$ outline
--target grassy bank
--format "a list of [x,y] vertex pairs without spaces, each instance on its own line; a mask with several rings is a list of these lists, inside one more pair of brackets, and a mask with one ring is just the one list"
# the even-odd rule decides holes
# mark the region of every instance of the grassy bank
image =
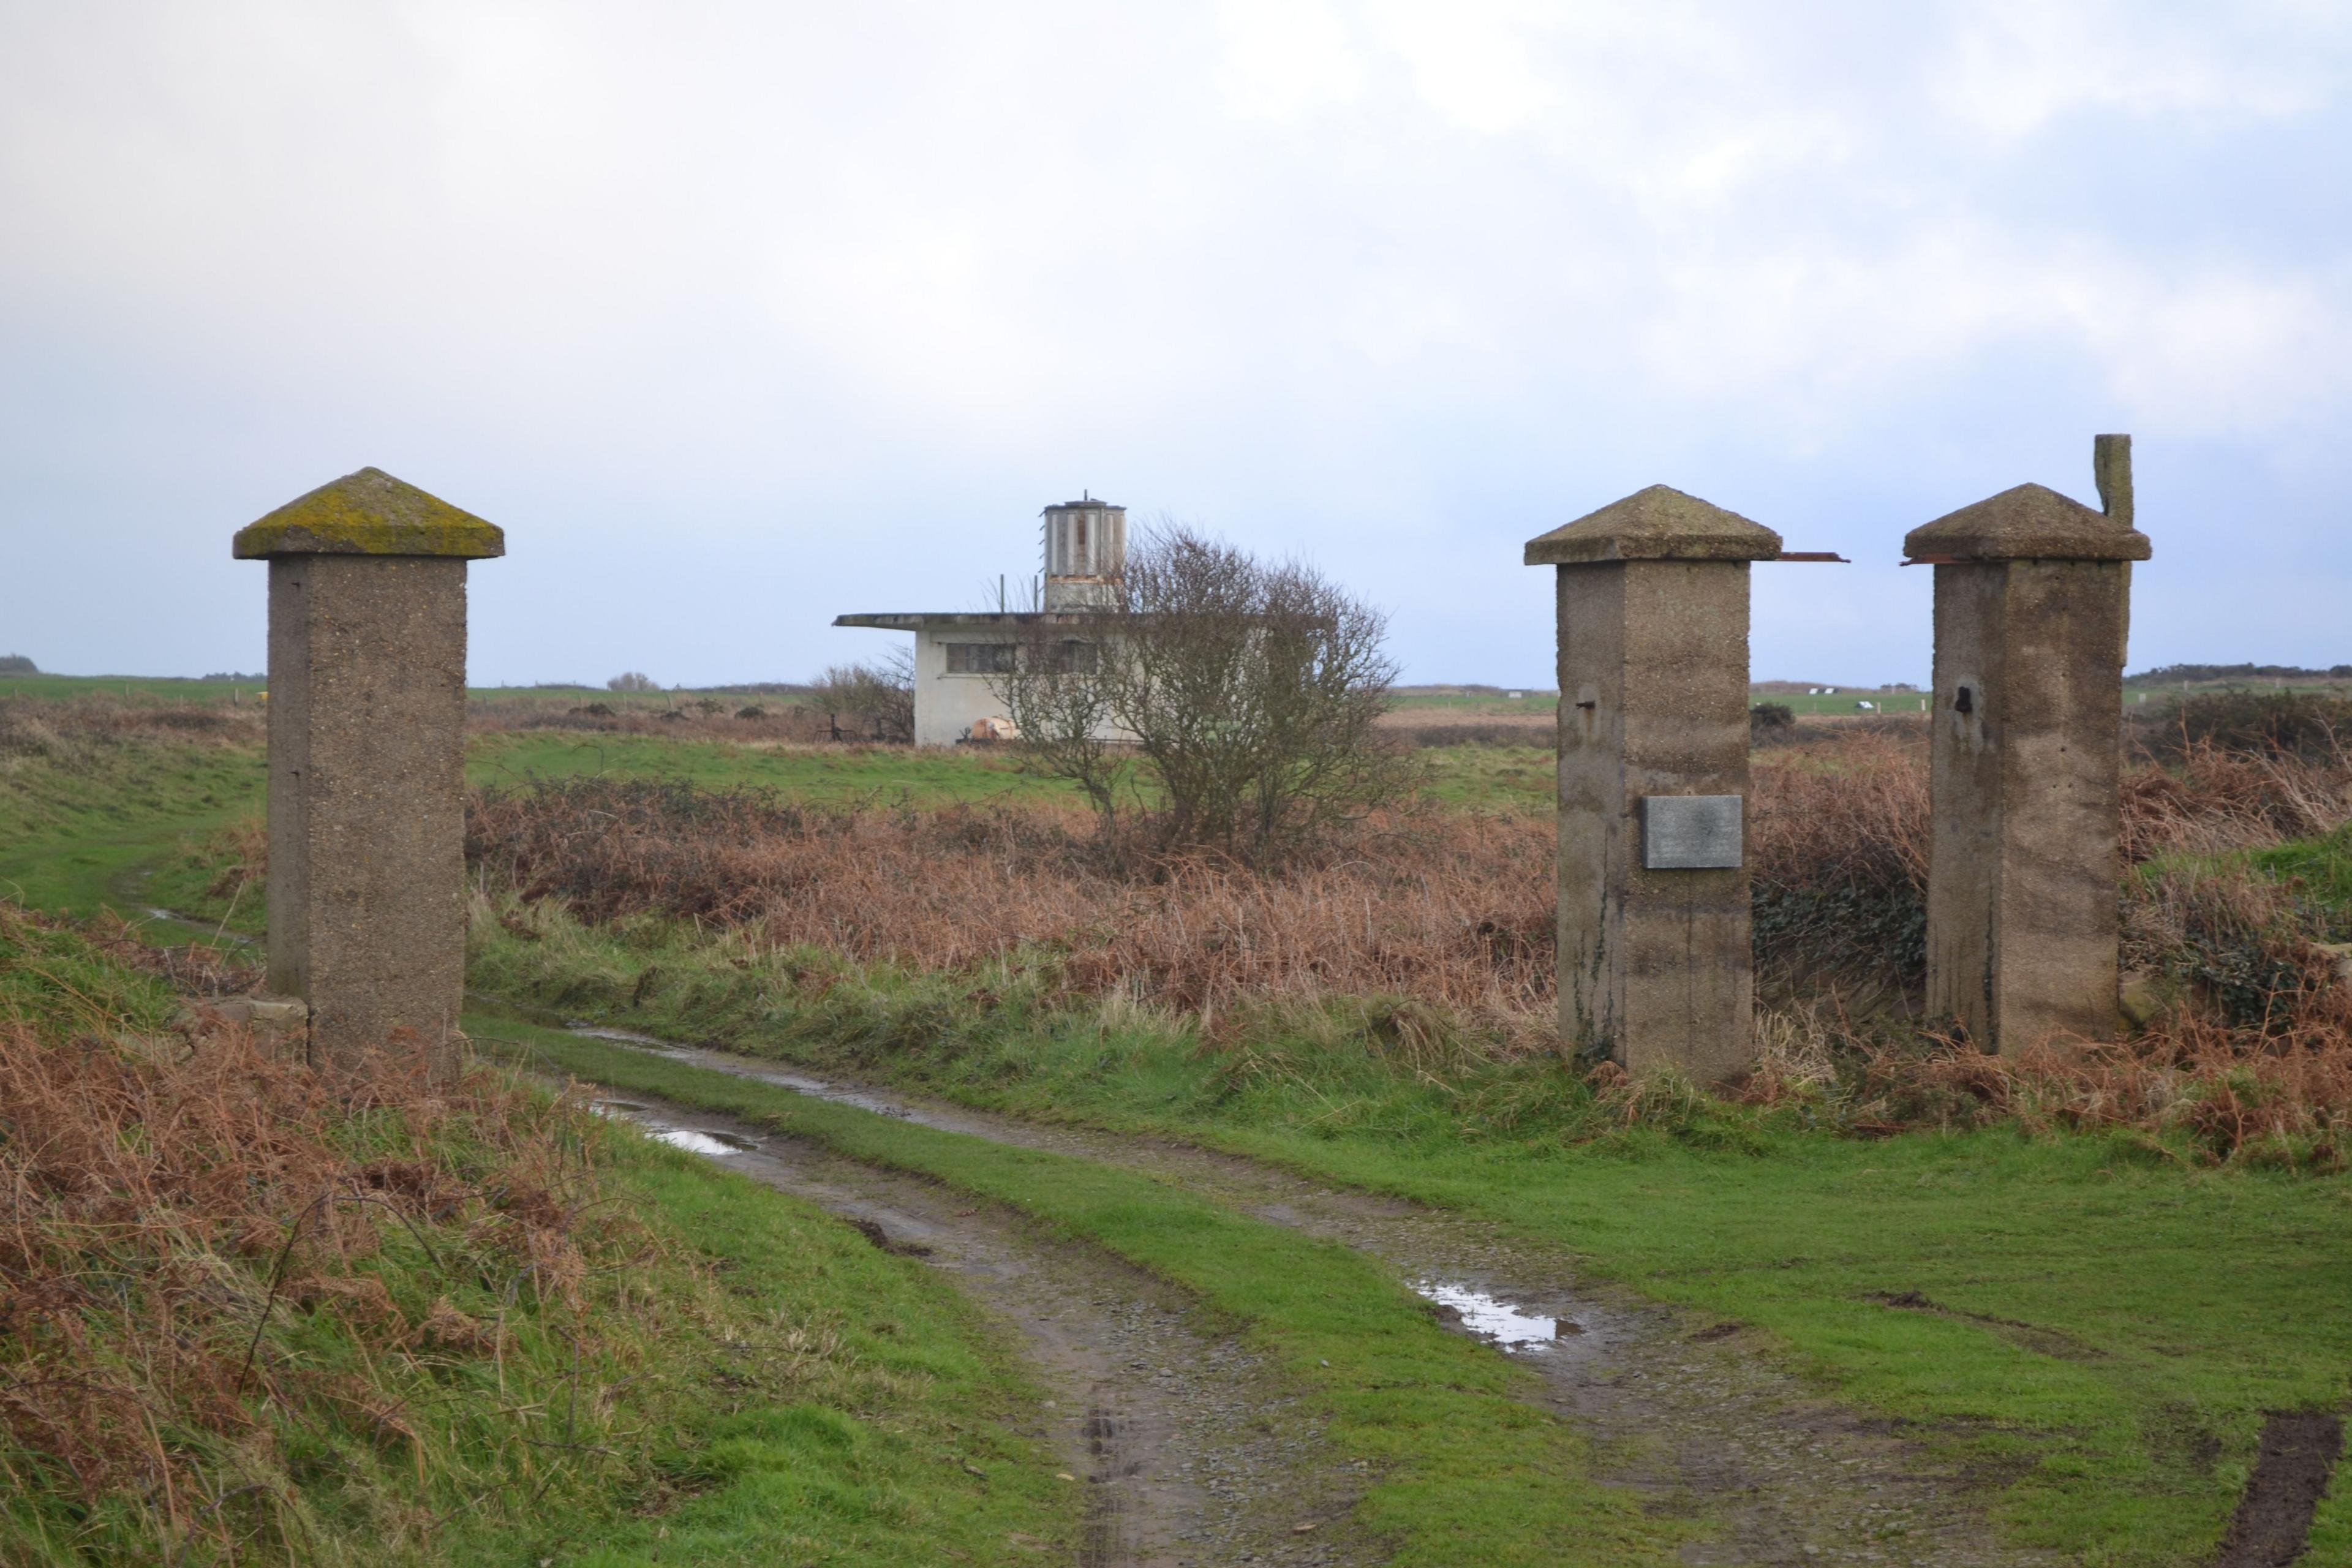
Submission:
[[84,934],[0,908],[0,1175],[16,1195],[0,1249],[0,1561],[31,1565],[135,1563],[468,1563],[493,1562],[915,1564],[1025,1562],[1076,1541],[1077,1500],[1026,1415],[1036,1397],[1007,1346],[943,1282],[806,1206],[704,1165],[528,1084],[480,1070],[453,1092],[428,1088],[392,1063],[335,1086],[272,1057],[234,1028],[175,1026],[179,1000],[151,974]]
[[141,873],[172,853],[181,842],[251,817],[260,810],[264,780],[260,717],[251,708],[153,706],[85,701],[78,704],[0,703],[0,895],[31,907],[90,914],[104,907],[140,919],[150,901]]
[[[1864,1141],[1832,1135],[1821,1106],[1746,1109],[1653,1085],[1602,1095],[1546,1058],[1453,1058],[1371,1015],[1261,1013],[1213,1049],[1188,1022],[1115,1005],[1058,1012],[1014,965],[958,978],[855,968],[809,950],[778,952],[653,921],[590,931],[541,910],[524,931],[481,921],[473,973],[478,986],[555,1010],[915,1087],[1019,1114],[1176,1135],[1337,1180],[1486,1215],[1645,1293],[1757,1324],[1841,1397],[1966,1447],[2001,1482],[2000,1512],[2018,1538],[2107,1564],[2202,1562],[2221,1535],[2252,1465],[2263,1411],[2339,1405],[2352,1357],[2352,1183],[2250,1163],[2201,1167],[2194,1148],[2137,1131],[2088,1134],[2021,1125]],[[2341,1536],[2352,1500],[2340,1482],[2323,1525]]]

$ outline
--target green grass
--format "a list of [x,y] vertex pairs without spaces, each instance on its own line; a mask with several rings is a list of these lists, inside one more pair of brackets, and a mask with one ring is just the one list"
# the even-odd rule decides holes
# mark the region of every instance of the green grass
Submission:
[[1851,715],[1864,711],[1855,705],[1864,700],[1874,704],[1877,711],[1890,714],[1920,713],[1927,694],[1918,691],[1900,691],[1864,688],[1843,687],[1835,694],[1750,690],[1750,707],[1767,703],[1782,705],[1800,714]]
[[2330,911],[2340,921],[2352,919],[2352,826],[2345,826],[2326,837],[2248,852],[2246,858],[2251,864],[2278,880],[2300,883],[2303,895]]
[[534,779],[593,774],[681,779],[709,788],[771,787],[799,800],[823,804],[929,806],[1003,800],[1045,800],[1076,803],[1079,797],[1066,785],[1022,773],[1010,758],[967,750],[921,751],[901,748],[843,749],[760,746],[644,736],[547,731],[477,735],[468,748],[467,779],[478,787],[517,786]]
[[[258,749],[130,741],[93,746],[69,758],[0,757],[0,895],[34,908],[89,915],[105,907],[135,921],[152,901],[142,873],[171,857],[182,842],[258,814],[262,804],[266,765]],[[173,940],[185,940],[192,931],[175,927]]]
[[1426,749],[1418,753],[1426,765],[1426,790],[1433,799],[1457,808],[1510,812],[1548,809],[1556,799],[1556,755],[1549,746],[1463,746]]
[[47,927],[11,918],[15,911],[7,902],[0,900],[0,1025],[32,1029],[47,1040],[67,1038],[95,1032],[162,1032],[179,1010],[179,1000],[162,981],[119,963],[77,931]]
[[14,698],[41,700],[63,700],[89,697],[106,697],[142,703],[253,703],[265,683],[214,681],[198,679],[120,676],[84,677],[42,674],[31,676],[0,675],[0,701]]
[[[479,986],[560,1011],[921,1088],[1017,1114],[1176,1136],[1343,1183],[1481,1214],[1647,1294],[1759,1325],[1840,1398],[1940,1434],[2004,1477],[2000,1512],[2019,1541],[2078,1552],[2088,1564],[2173,1564],[2202,1561],[2235,1506],[2265,1409],[2340,1405],[2352,1363],[2352,1182],[2242,1168],[2193,1169],[2137,1139],[1992,1131],[1858,1142],[1807,1131],[1800,1115],[1771,1116],[1695,1101],[1633,1129],[1612,1131],[1582,1087],[1548,1061],[1447,1065],[1441,1082],[1342,1020],[1264,1018],[1243,1047],[1205,1053],[1186,1027],[1042,1006],[1035,974],[1011,968],[961,978],[856,972],[818,953],[779,953],[641,922],[619,931],[585,931],[541,913],[539,942],[484,931],[471,972]],[[1871,1298],[1918,1290],[1951,1312],[1894,1310]],[[2197,1455],[2218,1442],[2221,1462],[2200,1470]]]
[[[508,1563],[929,1565],[1024,1563],[1076,1550],[1081,1500],[1034,1419],[1039,1395],[1008,1337],[932,1269],[884,1252],[813,1207],[656,1143],[623,1124],[545,1111],[565,1146],[558,1203],[575,1202],[590,1270],[574,1302],[517,1274],[486,1208],[381,1226],[374,1242],[302,1267],[374,1281],[390,1309],[417,1325],[445,1307],[497,1330],[497,1345],[451,1351],[322,1303],[278,1302],[257,1342],[282,1398],[238,1384],[253,1436],[210,1415],[208,1384],[158,1375],[131,1325],[157,1321],[165,1277],[205,1279],[208,1289],[173,1296],[173,1332],[183,1349],[242,1355],[270,1277],[285,1214],[256,1214],[271,1244],[247,1248],[204,1224],[150,1208],[102,1210],[106,1231],[52,1220],[43,1194],[11,1221],[50,1272],[84,1281],[69,1371],[138,1389],[159,1445],[187,1461],[177,1501],[119,1489],[85,1504],[54,1458],[0,1432],[0,1563],[34,1565],[226,1560],[165,1522],[170,1510],[226,1509],[251,1533],[237,1561],[360,1565]],[[122,966],[75,930],[33,923],[0,907],[0,1023],[86,1054],[164,1036],[179,1000],[157,979]],[[462,1097],[454,1114],[413,1137],[398,1110],[347,1106],[300,1130],[352,1163],[418,1157],[461,1192],[505,1180],[499,1128],[482,1127]],[[0,1339],[0,1383],[53,1368],[11,1336],[42,1316],[39,1305]],[[158,1158],[233,1162],[250,1152],[156,1136]],[[106,1237],[142,1231],[175,1237],[166,1253]],[[282,1128],[266,1152],[273,1162],[298,1133]]]
[[504,1019],[476,1018],[472,1031],[526,1049],[532,1059],[597,1082],[717,1110],[815,1141],[856,1159],[914,1172],[1007,1204],[1056,1228],[1090,1240],[1186,1289],[1236,1325],[1325,1415],[1324,1437],[1340,1458],[1366,1460],[1375,1478],[1356,1510],[1356,1523],[1389,1542],[1395,1568],[1456,1568],[1460,1564],[1615,1565],[1676,1562],[1678,1545],[1704,1530],[1651,1513],[1637,1495],[1592,1480],[1589,1446],[1530,1402],[1532,1374],[1438,1325],[1425,1306],[1376,1264],[1337,1244],[1308,1240],[1147,1177],[1080,1159],[1006,1146],[811,1099],[777,1088]]

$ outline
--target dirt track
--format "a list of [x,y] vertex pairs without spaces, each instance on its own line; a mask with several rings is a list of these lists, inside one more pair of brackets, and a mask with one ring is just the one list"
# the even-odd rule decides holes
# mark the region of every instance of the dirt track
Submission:
[[[577,1031],[930,1126],[1154,1173],[1276,1224],[1339,1241],[1385,1260],[1410,1287],[1460,1311],[1461,1325],[1542,1374],[1548,1405],[1601,1440],[1606,1477],[1647,1494],[1650,1507],[1714,1521],[1717,1536],[1685,1552],[1692,1564],[1863,1563],[1971,1568],[2056,1562],[1998,1545],[1964,1478],[1939,1469],[1916,1445],[1811,1394],[1772,1363],[1748,1332],[1580,1283],[1570,1258],[1517,1244],[1488,1222],[1318,1184],[1254,1163],[1167,1142],[1034,1125],[890,1091],[821,1079],[797,1069],[605,1029]],[[757,1174],[928,1247],[989,1305],[1025,1329],[1048,1381],[1087,1384],[1126,1445],[1107,1465],[1106,1525],[1124,1543],[1085,1563],[1353,1563],[1344,1533],[1325,1537],[1345,1510],[1348,1485],[1279,1399],[1265,1403],[1238,1348],[1199,1338],[1168,1289],[1086,1247],[1041,1248],[1007,1216],[964,1209],[942,1188],[873,1172],[770,1136]],[[1276,1497],[1311,1497],[1290,1519],[1271,1504]],[[1311,1545],[1286,1534],[1293,1523],[1319,1521]],[[682,1113],[686,1124],[724,1126],[724,1120]],[[1084,1439],[1065,1410],[1066,1443]]]
[[634,1097],[601,1102],[669,1141],[842,1216],[880,1247],[924,1258],[1015,1330],[1034,1375],[1049,1392],[1044,1424],[1087,1500],[1080,1568],[1199,1568],[1240,1562],[1331,1568],[1364,1563],[1343,1527],[1359,1478],[1328,1460],[1311,1421],[1245,1347],[1203,1328],[1181,1294],[1097,1249],[1045,1238],[1009,1212],[912,1177],[875,1170],[725,1117]]

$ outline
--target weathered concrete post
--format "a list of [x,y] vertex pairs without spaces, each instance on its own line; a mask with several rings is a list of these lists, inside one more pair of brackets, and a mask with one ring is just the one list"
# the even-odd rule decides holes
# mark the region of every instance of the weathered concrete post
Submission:
[[1982,1049],[2013,1054],[2055,1037],[2109,1039],[2118,1021],[2121,682],[2128,614],[2129,563],[2149,557],[2149,540],[2133,528],[2128,436],[2101,436],[2094,451],[2103,513],[2036,484],[2019,486],[1912,531],[1905,543],[1913,563],[1934,563],[1934,717],[1931,744],[1932,849],[1928,895],[1928,1005],[1931,1014],[1956,1019]]
[[235,556],[269,561],[268,970],[270,991],[310,1003],[310,1058],[323,1068],[396,1039],[428,1054],[437,1072],[451,1068],[463,986],[466,931],[462,790],[467,637],[467,561],[503,554],[503,532],[497,527],[370,467],[314,490],[238,531]]
[[1705,1083],[1743,1071],[1751,1059],[1753,977],[1743,811],[1749,784],[1748,657],[1749,563],[1779,554],[1780,536],[1746,519],[1664,486],[1653,486],[1528,543],[1526,563],[1556,565],[1559,665],[1559,986],[1563,1047],[1581,1056],[1612,1058],[1633,1072],[1673,1067]]

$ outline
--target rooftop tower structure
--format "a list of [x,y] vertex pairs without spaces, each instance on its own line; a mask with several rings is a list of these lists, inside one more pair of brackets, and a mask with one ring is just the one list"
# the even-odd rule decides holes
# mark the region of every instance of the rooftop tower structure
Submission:
[[1043,510],[1044,577],[1041,608],[1046,612],[1115,608],[1124,571],[1126,550],[1126,508],[1083,497],[1080,500],[1050,505]]
[[[1042,512],[1043,574],[1032,608],[1012,610],[999,590],[994,609],[844,615],[834,625],[913,633],[914,741],[920,747],[1008,738],[1013,732],[996,679],[1014,671],[1044,644],[1071,669],[1094,670],[1099,645],[1117,637],[1126,560],[1126,509],[1083,494],[1080,500],[1046,506]],[[1131,739],[1105,722],[1104,738]]]

